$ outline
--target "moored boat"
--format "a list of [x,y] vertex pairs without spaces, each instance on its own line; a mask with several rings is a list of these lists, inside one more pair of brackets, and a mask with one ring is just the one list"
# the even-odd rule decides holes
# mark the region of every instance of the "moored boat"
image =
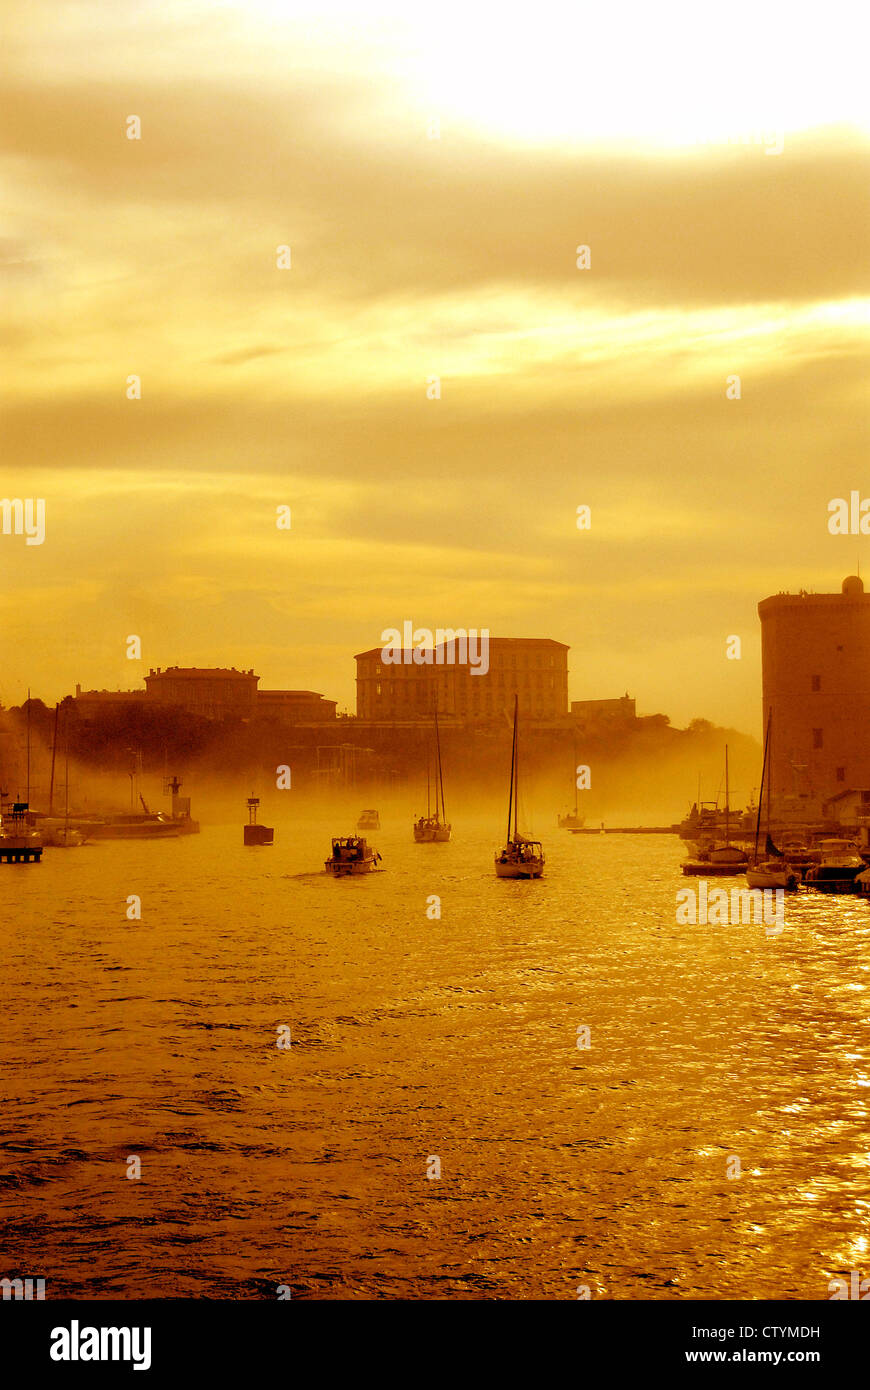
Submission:
[[332,854],[325,862],[325,871],[335,877],[355,875],[373,872],[381,859],[379,853],[369,846],[366,840],[358,836],[332,838]]
[[795,890],[799,887],[799,875],[791,866],[781,860],[771,859],[746,867],[746,881],[749,888]]
[[749,863],[749,855],[746,850],[730,841],[729,777],[728,748],[726,744],[725,751],[725,805],[724,812],[725,838],[722,842],[714,843],[707,849],[700,852],[695,859],[684,862],[681,866],[684,876],[739,876],[745,871]]
[[357,825],[357,830],[380,829],[380,824],[379,813],[377,809],[368,808],[363,810],[358,818]]
[[857,892],[856,878],[868,867],[852,841],[834,838],[823,840],[820,845],[820,862],[808,869],[805,878],[807,885],[818,891],[844,894]]
[[494,857],[496,875],[502,878],[525,879],[542,877],[545,859],[541,843],[518,833],[518,742],[517,738],[518,718],[518,697],[515,696],[510,787],[506,844]]

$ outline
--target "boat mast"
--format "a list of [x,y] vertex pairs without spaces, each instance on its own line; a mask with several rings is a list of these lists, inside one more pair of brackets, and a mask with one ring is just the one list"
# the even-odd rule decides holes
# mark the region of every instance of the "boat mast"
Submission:
[[508,817],[507,834],[507,843],[511,843],[511,827],[513,807],[516,751],[517,717],[518,696],[515,694],[515,705],[512,742],[511,773]]
[[52,752],[48,814],[51,815],[53,808],[53,796],[55,773],[55,763],[57,746],[59,707],[59,702],[56,703]]
[[579,791],[577,781],[577,750],[575,741],[573,748],[572,778],[574,785],[574,813],[575,821],[579,816]]
[[[765,774],[767,766],[772,708],[769,712],[765,735],[761,785],[757,810],[754,857],[754,862],[758,863],[758,842],[760,830],[761,808],[764,792]],[[769,833],[769,783],[768,779],[768,835]]]
[[26,800],[29,806],[30,798],[30,773],[31,751],[31,719],[30,688],[27,689],[26,744]]
[[[771,833],[771,787],[772,779],[771,775],[772,755],[772,747],[768,757],[767,800],[767,822],[766,833],[769,841]],[[768,731],[771,732],[772,706],[769,710],[768,723]]]
[[446,824],[446,810],[444,798],[443,783],[443,777],[440,744],[440,737],[437,716],[437,707],[434,712],[436,745],[438,783],[436,783],[436,820],[438,816],[438,785],[440,784],[441,814]]
[[69,827],[69,740],[68,717],[65,717],[65,727],[64,731],[65,735],[65,828],[64,832],[65,844],[68,843]]
[[426,760],[427,764],[427,820],[431,818],[431,803],[430,780],[430,750],[427,742]]
[[726,845],[730,844],[729,827],[729,814],[730,810],[729,803],[729,780],[728,757],[728,746],[726,743],[725,748],[725,841]]
[[517,737],[517,724],[520,717],[520,696],[514,694],[514,841],[517,837],[517,821],[520,814],[520,741]]

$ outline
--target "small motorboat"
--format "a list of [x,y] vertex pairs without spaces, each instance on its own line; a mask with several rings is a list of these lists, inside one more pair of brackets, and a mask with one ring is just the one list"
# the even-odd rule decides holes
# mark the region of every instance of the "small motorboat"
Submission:
[[357,830],[381,829],[378,810],[369,808],[362,811],[357,822]]
[[335,877],[372,873],[381,861],[381,856],[369,845],[365,839],[357,836],[332,838],[332,854],[325,862],[325,871]]
[[856,880],[867,866],[853,842],[845,839],[828,839],[820,842],[820,862],[807,870],[805,878],[807,885],[819,891],[831,893],[853,893],[857,891]]
[[856,876],[855,883],[855,889],[859,895],[870,898],[870,869],[866,869]]
[[757,863],[746,869],[747,884],[750,888],[794,890],[798,888],[800,880],[798,873],[787,863],[782,860],[772,859]]

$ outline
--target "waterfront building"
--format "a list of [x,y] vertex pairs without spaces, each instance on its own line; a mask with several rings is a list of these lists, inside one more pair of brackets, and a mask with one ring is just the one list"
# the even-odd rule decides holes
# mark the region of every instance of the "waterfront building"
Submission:
[[763,599],[758,606],[762,632],[763,728],[771,709],[771,793],[774,806],[787,817],[812,819],[823,815],[825,805],[840,792],[870,787],[870,599],[860,578],[849,575],[838,594],[782,593]]

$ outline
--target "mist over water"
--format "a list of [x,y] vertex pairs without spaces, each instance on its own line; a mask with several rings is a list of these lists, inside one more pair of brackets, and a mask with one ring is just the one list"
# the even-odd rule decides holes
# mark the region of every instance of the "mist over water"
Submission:
[[[381,797],[383,829],[368,836],[383,856],[384,873],[336,882],[321,873],[331,835],[349,831],[359,807],[321,817],[261,815],[277,829],[273,847],[244,849],[240,806],[231,825],[205,825],[202,835],[157,842],[112,842],[46,853],[41,865],[3,868],[4,1119],[0,1174],[5,1272],[45,1276],[48,1297],[272,1297],[283,1282],[300,1298],[575,1298],[578,1284],[605,1298],[827,1298],[829,1277],[867,1266],[870,904],[808,893],[788,899],[784,934],[769,938],[762,927],[679,927],[674,920],[684,846],[674,837],[572,836],[534,818],[548,857],[544,878],[530,883],[495,879],[491,858],[503,835],[506,808],[494,797],[486,819],[455,815],[452,844],[414,845],[410,814]],[[142,921],[125,918],[129,894],[142,896]],[[141,1180],[126,1178],[128,1156],[142,1158]],[[441,1180],[426,1181],[427,1159],[440,1157]],[[277,1028],[290,1025],[292,1048],[276,1048]],[[577,1050],[579,1025],[591,1028],[591,1049]],[[727,1180],[728,1156],[739,1156],[743,1176]],[[425,915],[432,894],[441,898],[441,920]]]

